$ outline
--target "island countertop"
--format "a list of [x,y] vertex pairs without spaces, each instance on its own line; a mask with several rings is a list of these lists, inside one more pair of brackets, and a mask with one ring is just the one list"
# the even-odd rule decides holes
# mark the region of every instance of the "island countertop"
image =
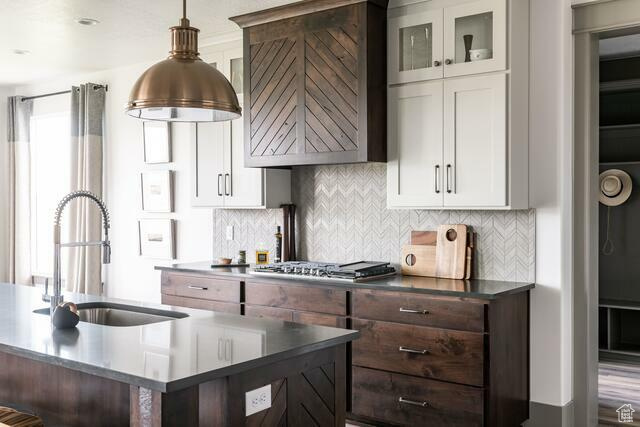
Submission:
[[286,277],[263,276],[259,274],[250,274],[251,267],[211,267],[212,262],[192,262],[186,263],[173,264],[166,266],[155,266],[156,270],[168,271],[238,278],[244,280],[271,282],[288,282],[292,284],[310,286],[334,287],[351,290],[366,289],[440,295],[491,300],[503,296],[530,290],[534,288],[534,283],[475,279],[465,280],[444,279],[438,278],[414,276],[398,275],[354,283],[345,283],[328,280],[308,279],[302,276],[292,278]]
[[[42,302],[39,288],[0,283],[0,352],[7,353],[162,392],[170,392],[303,354],[348,342],[360,336],[357,331],[309,325],[223,313],[69,293],[65,293],[65,300],[77,303],[92,302],[108,302],[187,313],[189,317],[139,326],[117,327],[80,322],[76,329],[60,330],[52,329],[49,316],[36,313],[32,310],[48,307],[48,303]],[[220,343],[233,341],[233,351],[221,351]]]

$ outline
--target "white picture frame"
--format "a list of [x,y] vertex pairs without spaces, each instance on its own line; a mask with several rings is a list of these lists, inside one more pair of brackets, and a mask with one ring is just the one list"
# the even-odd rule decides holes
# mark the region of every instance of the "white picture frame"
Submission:
[[151,121],[143,121],[143,150],[144,162],[148,164],[159,164],[172,162],[172,152],[171,127],[169,122]]
[[141,187],[141,191],[142,211],[149,212],[159,213],[157,212],[168,213],[173,212],[173,172],[168,170],[159,170],[155,171],[148,171],[140,173]]
[[140,219],[138,222],[139,244],[139,256],[146,258],[172,260],[176,259],[176,243],[175,220],[171,219]]

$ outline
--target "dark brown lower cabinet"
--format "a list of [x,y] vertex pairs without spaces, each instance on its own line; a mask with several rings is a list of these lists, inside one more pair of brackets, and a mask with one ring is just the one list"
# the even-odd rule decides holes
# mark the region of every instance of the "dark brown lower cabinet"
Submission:
[[357,329],[362,335],[347,348],[347,370],[344,380],[348,393],[347,400],[348,418],[354,421],[379,426],[519,426],[529,417],[529,292],[525,291],[490,299],[420,294],[400,290],[386,291],[353,287],[318,286],[284,280],[255,280],[239,281],[192,276],[182,273],[177,277],[163,277],[163,303],[238,313],[241,305],[244,315],[326,326]]
[[480,386],[484,386],[484,365],[485,335],[480,333],[442,329],[370,320],[352,319],[352,328],[361,331],[361,337],[352,343],[352,360],[355,365],[459,383]]
[[421,378],[389,372],[354,366],[352,372],[352,412],[359,414],[364,414],[366,418],[373,420],[382,420],[392,424],[411,426],[484,426],[484,390],[480,388]]
[[[431,301],[399,299],[397,292],[377,292],[354,290],[352,313],[366,314],[374,319],[352,318],[351,328],[361,330],[361,338],[352,342],[352,418],[377,425],[490,426],[520,426],[529,416],[529,292],[524,292],[488,300],[471,299],[456,297],[433,297]],[[466,311],[473,313],[484,313],[482,325],[475,320],[465,325],[457,314]],[[455,318],[456,326],[466,326],[467,330],[441,328],[421,325],[441,325]],[[360,306],[364,301],[376,302],[368,307]],[[450,312],[443,307],[455,307],[455,313]]]
[[342,316],[338,316],[321,313],[299,311],[274,307],[261,306],[245,305],[244,314],[251,317],[262,317],[295,322],[299,323],[342,328],[346,328],[346,317]]
[[174,306],[192,308],[196,309],[207,310],[237,314],[241,314],[241,304],[235,303],[216,301],[168,295],[162,295],[161,300],[162,304]]

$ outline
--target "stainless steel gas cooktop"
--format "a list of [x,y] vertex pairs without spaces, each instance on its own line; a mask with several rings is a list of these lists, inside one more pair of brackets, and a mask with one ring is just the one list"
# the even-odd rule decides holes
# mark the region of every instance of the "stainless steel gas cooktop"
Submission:
[[250,273],[255,275],[288,278],[299,278],[334,281],[347,283],[351,283],[377,279],[383,277],[391,276],[395,274],[395,269],[387,262],[360,261],[346,264],[329,263],[305,261],[289,261],[285,262],[256,266]]

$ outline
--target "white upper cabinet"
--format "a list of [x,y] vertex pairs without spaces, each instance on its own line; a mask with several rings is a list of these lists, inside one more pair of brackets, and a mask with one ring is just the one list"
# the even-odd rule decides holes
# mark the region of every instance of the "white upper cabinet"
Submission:
[[224,189],[223,191],[225,169],[224,160],[224,143],[225,129],[223,123],[200,123],[195,126],[195,136],[192,140],[192,146],[191,151],[192,155],[191,170],[193,178],[192,183],[192,206],[224,207]]
[[481,0],[444,8],[444,77],[449,77],[497,71],[506,69],[506,40],[507,36],[506,17],[506,0]]
[[443,114],[443,81],[435,81],[406,86],[397,86],[389,89],[388,104],[389,125],[388,130],[387,184],[389,205],[397,207],[430,206],[438,207],[443,205],[443,132],[442,124]]
[[445,80],[444,85],[444,188],[444,205],[451,207],[499,207],[506,206],[507,149],[506,138],[506,74],[500,74]]
[[[283,204],[291,203],[291,174],[289,170],[280,169],[244,168],[244,128],[242,116],[234,121],[211,123],[197,123],[196,128],[196,135],[192,143],[192,205],[199,207],[238,208],[276,208]],[[225,74],[238,94],[238,98],[242,107],[243,73],[242,48],[226,50],[222,54],[207,55],[205,60]]]
[[388,208],[444,209],[529,209],[529,130],[528,125],[529,59],[529,0],[396,0],[388,11],[388,135],[387,204]]

